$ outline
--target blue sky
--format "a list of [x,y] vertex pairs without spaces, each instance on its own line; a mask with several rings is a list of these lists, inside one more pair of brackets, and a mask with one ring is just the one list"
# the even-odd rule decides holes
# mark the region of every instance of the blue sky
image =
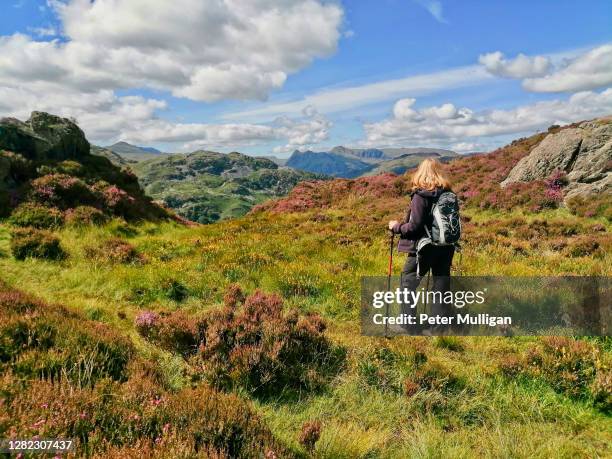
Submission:
[[338,144],[353,146],[433,146],[466,151],[489,149],[552,124],[612,114],[612,3],[608,1],[511,1],[394,0],[327,2],[311,0],[274,1],[270,0],[177,0],[169,3],[159,0],[10,0],[4,3],[0,37],[0,115],[26,117],[30,110],[41,109],[77,118],[91,140],[105,145],[120,139],[174,151],[186,151],[198,148],[286,156],[294,149],[324,150]]

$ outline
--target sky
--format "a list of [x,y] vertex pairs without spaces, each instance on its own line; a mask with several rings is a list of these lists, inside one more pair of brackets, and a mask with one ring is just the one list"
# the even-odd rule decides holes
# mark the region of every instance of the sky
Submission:
[[336,145],[355,147],[439,147],[462,152],[489,151],[516,138],[556,125],[612,114],[612,1],[569,1],[410,0],[344,1],[302,0],[45,0],[3,0],[0,27],[0,115],[27,119],[34,109],[75,118],[91,142],[105,146],[120,140],[175,153],[200,149],[286,157],[294,150],[326,151]]

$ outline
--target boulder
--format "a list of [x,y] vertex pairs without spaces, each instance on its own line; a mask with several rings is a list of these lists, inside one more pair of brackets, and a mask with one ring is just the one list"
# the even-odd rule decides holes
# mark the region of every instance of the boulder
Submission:
[[6,118],[0,119],[0,149],[12,151],[32,160],[42,160],[53,159],[58,160],[79,158],[89,154],[90,146],[83,132],[72,120],[42,112],[34,112],[31,115],[30,119],[25,122],[12,118]]
[[568,128],[549,134],[525,157],[518,162],[501,185],[505,186],[511,183],[532,181],[549,177],[554,171],[559,170],[566,172],[569,183],[566,189],[566,198],[581,195],[612,191],[612,117],[582,122],[576,127]]

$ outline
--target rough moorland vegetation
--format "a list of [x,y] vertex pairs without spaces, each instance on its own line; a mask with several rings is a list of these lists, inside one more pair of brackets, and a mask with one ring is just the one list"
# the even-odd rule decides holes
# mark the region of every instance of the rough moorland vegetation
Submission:
[[[524,158],[549,135],[556,135],[561,131],[575,128],[573,124],[564,128],[552,127],[550,131],[514,141],[509,145],[487,154],[456,159],[448,163],[448,173],[453,177],[454,189],[461,199],[464,206],[483,210],[512,211],[520,210],[535,213],[564,206],[564,189],[568,184],[568,178],[564,169],[552,169],[544,178],[527,181],[518,181],[500,186],[520,160]],[[266,202],[253,210],[270,210],[276,212],[296,211],[333,206],[349,201],[352,197],[367,194],[379,199],[395,197],[409,192],[409,177],[399,177],[392,174],[382,174],[371,177],[365,177],[354,180],[336,180],[329,182],[305,182],[296,187],[287,198]],[[612,209],[609,196],[610,190],[606,192],[586,195],[575,195],[565,203],[570,211],[589,217],[600,216],[612,221]],[[609,174],[609,164],[604,163],[599,172],[601,177]],[[612,120],[605,119],[598,122],[609,129],[612,124]],[[605,155],[610,155],[610,151],[604,151]],[[371,205],[379,205],[375,201]]]
[[[314,457],[337,458],[464,457],[604,457],[610,455],[611,354],[609,338],[518,338],[400,337],[389,340],[359,334],[360,276],[386,273],[388,239],[384,224],[405,213],[409,178],[388,174],[367,178],[300,184],[287,198],[266,204],[244,218],[191,228],[174,222],[130,222],[111,216],[99,225],[68,224],[58,227],[46,217],[66,256],[46,260],[28,255],[21,261],[11,255],[10,241],[20,219],[0,222],[0,271],[8,301],[0,300],[0,353],[1,377],[0,436],[67,436],[79,440],[78,453],[101,457]],[[609,195],[596,196],[592,209],[567,207],[563,200],[564,178],[558,175],[520,186],[514,194],[498,186],[517,161],[529,153],[545,135],[537,135],[486,155],[458,159],[448,164],[464,201],[464,251],[453,272],[471,275],[611,275],[612,247]],[[401,257],[393,268],[399,273]]]
[[275,439],[263,421],[244,400],[237,396],[220,393],[204,384],[178,391],[170,391],[165,387],[157,366],[138,355],[130,339],[113,328],[98,321],[88,320],[81,314],[61,306],[46,303],[0,283],[0,366],[2,373],[0,380],[0,429],[4,437],[19,437],[70,438],[75,442],[78,456],[112,457],[117,458],[149,456],[155,454],[161,457],[262,457],[291,457],[290,453]]
[[130,220],[158,220],[170,217],[167,211],[156,205],[142,191],[135,176],[129,170],[117,168],[106,158],[90,154],[90,146],[80,128],[71,120],[40,112],[33,112],[31,118],[25,122],[12,119],[0,120],[0,216],[7,216],[16,210],[13,222],[21,226],[61,226],[65,218],[72,219],[76,213],[84,217],[89,214],[94,218],[96,210],[107,217],[114,216]]

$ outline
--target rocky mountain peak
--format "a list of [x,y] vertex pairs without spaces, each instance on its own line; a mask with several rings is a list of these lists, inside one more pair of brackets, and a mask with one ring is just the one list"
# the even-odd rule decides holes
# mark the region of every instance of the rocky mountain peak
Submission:
[[28,120],[24,122],[14,118],[4,118],[0,120],[0,149],[12,151],[21,154],[27,158],[36,160],[53,159],[75,159],[90,154],[90,145],[81,129],[72,120],[43,112],[34,111]]

